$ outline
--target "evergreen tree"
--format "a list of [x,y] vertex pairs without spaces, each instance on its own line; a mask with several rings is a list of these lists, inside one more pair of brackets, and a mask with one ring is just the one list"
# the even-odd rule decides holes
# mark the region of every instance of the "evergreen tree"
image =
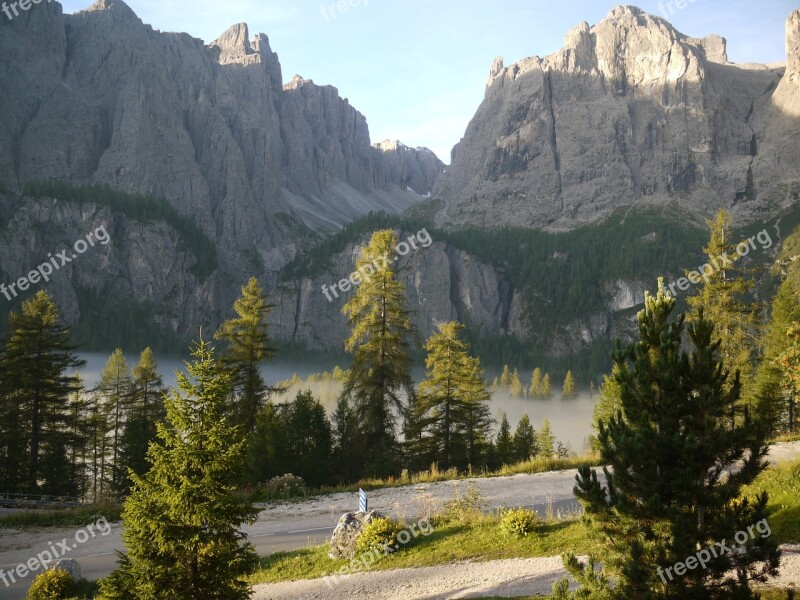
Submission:
[[290,460],[287,466],[290,472],[303,478],[310,486],[317,487],[330,482],[331,462],[333,443],[331,426],[323,407],[310,391],[297,392],[295,400],[287,407],[285,420],[286,442],[286,450]]
[[533,398],[542,398],[542,373],[540,368],[536,367],[532,373],[531,381],[528,392],[528,395]]
[[[639,341],[622,350],[619,340],[614,355],[620,407],[619,415],[598,424],[601,457],[605,464],[606,486],[602,485],[593,469],[580,467],[575,491],[595,532],[604,539],[602,582],[571,555],[564,557],[568,570],[587,587],[574,597],[583,597],[592,586],[605,588],[599,598],[665,598],[686,599],[755,598],[748,586],[750,581],[762,581],[777,570],[779,553],[775,539],[750,536],[737,553],[721,553],[710,558],[705,567],[678,573],[672,567],[697,552],[748,528],[766,517],[766,493],[752,499],[741,498],[742,486],[749,483],[765,468],[766,447],[762,431],[757,426],[729,426],[726,412],[741,391],[736,377],[728,384],[729,374],[719,356],[720,341],[715,341],[713,324],[700,312],[687,331],[692,353],[681,350],[685,319],[669,320],[676,301],[666,295],[660,280],[658,296],[646,295],[644,310],[639,313]],[[608,590],[608,580],[616,582]]]
[[562,399],[572,399],[577,397],[576,386],[575,380],[570,370],[568,370],[563,384],[562,391]]
[[266,403],[269,390],[264,382],[260,372],[262,362],[273,357],[275,351],[270,342],[268,317],[272,306],[267,303],[265,295],[256,278],[252,276],[247,284],[241,288],[241,297],[235,301],[233,308],[237,316],[223,323],[215,335],[215,339],[227,342],[227,348],[220,361],[224,368],[232,372],[232,386],[235,404],[232,409],[235,423],[243,425],[247,434],[254,429],[259,408]]
[[[720,358],[732,372],[740,372],[743,387],[738,405],[729,407],[729,420],[732,426],[738,412],[744,415],[745,408],[743,401],[751,402],[754,391],[751,386],[753,368],[752,361],[757,327],[755,305],[745,302],[742,297],[751,292],[754,286],[751,270],[736,265],[736,246],[731,242],[732,230],[730,217],[726,211],[719,211],[713,221],[707,221],[711,233],[708,245],[702,249],[708,255],[708,264],[717,267],[698,288],[697,295],[687,297],[687,301],[692,309],[689,320],[698,320],[701,309],[707,319],[715,324],[715,332],[721,341]],[[724,256],[730,256],[729,264],[725,264]],[[729,390],[734,382],[728,381],[726,385]]]
[[123,423],[127,415],[133,387],[131,376],[123,351],[118,348],[110,356],[101,375],[97,390],[102,400],[102,409],[106,412],[111,431],[111,441],[110,445],[111,459],[110,469],[111,475],[111,488],[116,491],[122,490],[126,472],[123,468],[120,459],[120,439]]
[[339,481],[352,484],[358,477],[358,471],[359,457],[363,456],[363,451],[360,446],[362,440],[359,435],[358,421],[354,411],[349,405],[346,398],[339,398],[335,411],[332,415],[334,447],[333,451],[334,463],[337,469],[337,476]]
[[509,422],[505,413],[503,413],[500,426],[495,443],[495,449],[497,464],[501,466],[514,463],[515,457],[515,450]]
[[282,408],[271,403],[260,408],[256,418],[256,424],[248,439],[247,454],[247,480],[252,484],[264,483],[273,478],[287,473],[287,465],[290,458],[287,453],[288,439]]
[[188,365],[188,374],[177,373],[180,392],[174,391],[166,398],[167,421],[158,425],[158,442],[151,445],[147,456],[153,466],[144,477],[131,474],[134,484],[123,510],[123,539],[128,553],[120,558],[118,569],[101,583],[101,599],[131,598],[145,600],[182,600],[186,598],[244,599],[250,597],[249,585],[240,579],[257,565],[257,555],[240,528],[242,524],[255,522],[258,509],[236,492],[245,450],[245,441],[240,428],[229,423],[226,404],[232,383],[230,374],[219,368],[210,346],[202,340],[192,350],[193,362]]
[[352,333],[345,344],[346,350],[354,354],[353,365],[347,373],[342,394],[354,408],[364,439],[365,474],[369,476],[386,476],[397,472],[400,464],[399,450],[395,432],[395,409],[399,415],[404,413],[403,392],[410,399],[414,392],[411,377],[408,341],[414,334],[406,307],[405,288],[398,280],[392,266],[379,258],[391,255],[397,244],[397,237],[392,230],[382,230],[374,233],[356,261],[358,272],[371,274],[359,286],[343,308],[343,312],[348,318]]
[[[611,375],[605,375],[599,390],[599,399],[593,410],[593,414],[592,427],[595,432],[599,432],[601,422],[609,423],[613,417],[617,417],[621,409],[620,398],[621,390],[618,381],[619,368],[613,365]],[[590,436],[590,445],[593,451],[599,451],[599,443],[596,435]]]
[[569,454],[568,448],[559,440],[557,443],[557,448],[556,453],[557,457],[562,459],[564,458],[568,458]]
[[[70,450],[64,432],[69,427],[70,417],[69,398],[81,388],[80,378],[67,372],[81,367],[86,363],[76,358],[69,342],[70,329],[61,324],[58,309],[53,300],[42,290],[32,298],[24,302],[19,312],[12,311],[8,318],[8,336],[2,345],[0,361],[0,441],[2,445],[3,471],[0,475],[4,491],[36,494],[46,490],[52,494],[54,482],[63,482],[63,473]],[[61,488],[57,493],[70,493],[69,489]]]
[[548,459],[553,458],[554,454],[554,446],[556,442],[555,436],[552,434],[551,427],[549,420],[545,419],[545,420],[538,434],[538,443],[539,455]]
[[132,388],[130,398],[130,414],[124,426],[120,442],[121,466],[126,476],[122,483],[123,490],[127,491],[129,484],[128,469],[141,476],[150,468],[146,458],[149,443],[156,439],[156,422],[164,418],[163,396],[164,392],[163,380],[158,372],[156,361],[149,346],[142,353],[133,374]]
[[542,398],[548,398],[552,397],[552,392],[549,373],[545,373],[542,380]]
[[522,398],[524,395],[524,388],[519,377],[518,370],[515,368],[511,377],[510,390],[511,396],[515,398]]
[[456,321],[438,324],[438,332],[430,337],[426,343],[426,378],[420,385],[417,399],[419,426],[422,432],[422,451],[428,460],[438,463],[445,469],[455,466],[463,468],[479,459],[478,446],[484,443],[489,434],[490,422],[487,404],[490,398],[478,359],[469,356],[469,345],[459,338],[459,333],[465,327]]
[[539,450],[536,433],[530,422],[528,415],[524,413],[517,425],[513,438],[514,458],[517,461],[526,461],[539,454]]
[[495,391],[499,389],[499,385],[500,386],[498,377],[495,376],[492,383],[491,387],[492,391]]

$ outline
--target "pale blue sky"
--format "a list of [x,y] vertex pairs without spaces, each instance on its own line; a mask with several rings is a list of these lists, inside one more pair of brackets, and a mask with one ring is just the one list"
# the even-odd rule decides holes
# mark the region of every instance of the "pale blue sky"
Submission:
[[[384,0],[362,0],[342,13],[336,10],[334,0],[138,0],[126,0],[143,21],[162,31],[184,31],[209,43],[233,23],[247,22],[252,36],[259,32],[266,33],[282,65],[284,82],[297,73],[320,84],[334,85],[368,119],[372,140],[398,139],[411,146],[429,146],[448,164],[451,149],[461,136],[483,97],[488,71],[495,56],[503,56],[507,65],[527,56],[549,54],[562,46],[564,33],[583,20],[595,25],[618,3],[610,0]],[[646,11],[666,17],[683,33],[699,37],[715,32],[727,38],[729,59],[734,62],[775,62],[785,60],[784,23],[789,13],[798,6],[797,0],[672,0],[685,6],[671,13],[665,0],[643,0],[635,4]],[[89,1],[67,0],[63,2],[65,12],[72,13],[90,5]],[[322,5],[335,8],[323,15]]]

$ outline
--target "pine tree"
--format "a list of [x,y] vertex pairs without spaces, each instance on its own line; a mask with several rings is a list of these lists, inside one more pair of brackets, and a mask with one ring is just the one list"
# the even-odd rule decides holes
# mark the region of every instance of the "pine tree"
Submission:
[[[736,376],[729,385],[729,372],[721,361],[712,323],[701,313],[686,329],[692,353],[681,350],[685,327],[683,317],[669,321],[676,302],[665,294],[661,280],[657,296],[646,295],[645,309],[638,314],[640,339],[623,350],[618,340],[614,357],[621,415],[600,422],[598,436],[602,460],[612,468],[605,468],[606,486],[601,484],[594,469],[580,468],[575,491],[594,530],[603,540],[604,588],[611,578],[616,584],[599,598],[754,598],[747,582],[763,580],[777,571],[779,553],[775,539],[755,536],[742,545],[742,553],[720,553],[701,567],[681,574],[671,572],[674,565],[703,548],[709,548],[766,518],[766,493],[752,499],[741,498],[742,486],[751,482],[766,467],[764,435],[758,427],[737,425],[731,430],[727,417],[728,409],[741,391]],[[568,554],[564,561],[570,572],[585,585],[598,586],[596,576]]]
[[177,373],[180,392],[173,391],[166,400],[167,421],[158,425],[158,442],[151,445],[147,456],[153,466],[144,477],[132,475],[134,484],[123,510],[123,539],[128,553],[120,557],[118,569],[101,583],[101,599],[120,598],[178,600],[189,598],[244,599],[250,596],[249,585],[240,579],[257,565],[257,555],[240,528],[242,524],[255,522],[258,509],[236,492],[246,447],[241,428],[230,424],[226,404],[232,383],[230,374],[219,368],[210,346],[202,340],[192,348],[193,362],[188,365],[188,374]]
[[524,413],[517,425],[513,438],[514,458],[517,461],[526,461],[539,454],[539,450],[536,433],[530,422],[528,415]]
[[552,392],[549,373],[545,373],[542,380],[542,398],[548,398],[552,397]]
[[347,373],[342,396],[350,401],[354,409],[364,437],[365,475],[383,477],[397,472],[400,464],[400,454],[396,438],[394,409],[399,415],[404,413],[403,392],[409,399],[414,393],[411,376],[408,340],[414,336],[406,305],[405,288],[398,280],[392,266],[379,258],[391,255],[397,244],[397,237],[392,230],[382,230],[374,233],[356,261],[356,269],[363,273],[371,272],[343,307],[343,312],[348,318],[352,332],[345,346],[346,350],[354,354],[353,365]]
[[426,343],[426,378],[420,385],[417,399],[419,424],[422,434],[422,451],[428,460],[437,462],[445,469],[455,466],[463,468],[479,459],[478,447],[488,438],[490,425],[488,402],[490,398],[478,359],[469,356],[469,345],[459,338],[459,334],[465,327],[456,321],[438,324],[438,332],[430,337]]
[[501,466],[514,463],[515,458],[515,454],[513,441],[509,422],[505,413],[503,413],[500,426],[495,443],[496,458],[498,466]]
[[575,380],[570,370],[568,370],[563,384],[562,391],[562,399],[572,399],[577,397],[576,386]]
[[122,489],[126,471],[122,467],[120,459],[120,440],[122,432],[122,426],[126,417],[130,403],[133,385],[130,372],[123,351],[118,348],[110,356],[101,375],[97,390],[102,400],[102,408],[107,414],[111,430],[111,441],[110,445],[111,459],[110,469],[111,475],[110,485],[113,490],[118,491]]
[[554,446],[556,442],[555,436],[552,434],[551,427],[549,420],[545,419],[545,420],[538,434],[537,442],[538,441],[539,456],[549,459],[554,457]]
[[42,290],[32,298],[24,302],[19,312],[12,311],[8,318],[8,334],[0,353],[0,439],[4,447],[0,452],[4,460],[2,478],[4,491],[36,494],[46,490],[52,493],[51,482],[61,481],[69,449],[62,434],[69,423],[69,397],[80,390],[80,379],[67,371],[82,367],[86,363],[76,358],[69,342],[70,329],[60,323],[60,315],[55,302]]
[[233,307],[237,316],[223,323],[215,335],[215,339],[227,342],[227,347],[220,360],[224,368],[232,372],[232,385],[235,405],[232,409],[234,417],[234,423],[243,425],[245,432],[250,433],[254,428],[259,408],[267,402],[267,393],[274,390],[268,389],[261,375],[260,369],[262,362],[274,357],[275,351],[270,342],[268,317],[272,306],[267,303],[265,295],[256,278],[252,276],[247,284],[241,288],[241,296],[235,302]]
[[506,387],[510,386],[511,382],[511,374],[510,367],[506,364],[504,364],[500,379],[500,384],[502,387]]
[[164,392],[163,380],[158,372],[156,361],[149,346],[142,353],[133,374],[132,388],[130,396],[129,416],[124,425],[120,443],[121,464],[123,472],[126,476],[122,482],[123,491],[127,491],[129,484],[127,474],[129,469],[141,476],[150,468],[146,458],[149,443],[156,439],[156,422],[164,418],[163,396]]
[[529,387],[528,394],[531,398],[542,398],[542,373],[540,368],[536,367],[532,373],[531,382]]
[[524,388],[519,377],[518,370],[515,368],[511,377],[510,390],[511,396],[515,398],[522,398],[524,395]]
[[[717,267],[708,277],[706,282],[698,286],[697,295],[687,297],[687,301],[692,309],[689,320],[697,320],[701,309],[706,318],[715,324],[715,331],[721,341],[720,357],[733,374],[739,370],[743,387],[738,405],[729,407],[729,420],[732,426],[737,414],[741,413],[744,420],[745,402],[751,403],[754,392],[751,387],[753,367],[752,362],[757,327],[755,305],[742,302],[741,297],[751,292],[754,285],[751,270],[736,265],[737,255],[736,246],[730,242],[732,236],[731,219],[726,211],[719,211],[713,221],[707,221],[711,233],[709,243],[703,250],[708,255],[708,264]],[[724,256],[729,256],[729,265],[725,263]],[[732,380],[726,383],[730,390]]]

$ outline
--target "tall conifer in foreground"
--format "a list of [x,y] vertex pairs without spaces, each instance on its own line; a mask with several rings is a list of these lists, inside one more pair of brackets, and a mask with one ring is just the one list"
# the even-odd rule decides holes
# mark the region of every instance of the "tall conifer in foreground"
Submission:
[[671,598],[687,600],[755,597],[749,587],[750,581],[762,581],[777,570],[779,555],[775,539],[758,535],[738,544],[738,553],[721,552],[701,567],[678,574],[673,567],[699,551],[731,538],[766,518],[766,493],[750,500],[741,496],[742,486],[749,483],[766,467],[764,434],[756,427],[729,426],[727,414],[739,393],[738,375],[729,375],[721,359],[713,325],[701,314],[686,328],[691,354],[681,350],[685,319],[669,320],[676,301],[665,295],[660,281],[658,296],[646,295],[645,309],[638,314],[640,339],[623,350],[618,340],[614,356],[615,378],[619,387],[618,412],[608,421],[600,419],[598,441],[605,468],[606,485],[601,484],[594,469],[580,467],[575,490],[594,532],[602,539],[602,575],[566,554],[565,565],[585,587],[572,596],[563,582],[557,586],[555,598]]
[[414,393],[411,376],[409,350],[409,339],[414,335],[406,306],[405,289],[389,262],[397,244],[397,237],[392,230],[381,230],[375,232],[358,257],[356,267],[361,273],[369,273],[342,309],[348,319],[352,332],[345,345],[346,350],[354,354],[353,366],[347,372],[341,397],[347,399],[353,408],[360,426],[364,452],[364,475],[382,477],[399,472],[400,453],[395,430],[396,414],[404,414],[403,393],[408,399]]
[[177,373],[180,392],[174,390],[166,399],[167,422],[158,424],[158,442],[151,445],[147,456],[153,466],[143,478],[132,474],[133,488],[123,507],[123,538],[128,554],[121,555],[118,569],[101,583],[101,599],[165,600],[246,599],[251,595],[249,587],[241,578],[257,565],[257,555],[240,527],[255,520],[259,510],[236,492],[246,450],[241,428],[230,424],[225,404],[230,392],[231,377],[216,364],[211,347],[202,340],[192,350],[193,362],[187,365],[188,374]]

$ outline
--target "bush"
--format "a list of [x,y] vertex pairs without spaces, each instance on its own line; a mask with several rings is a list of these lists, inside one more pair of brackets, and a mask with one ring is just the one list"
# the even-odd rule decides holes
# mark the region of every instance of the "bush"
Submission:
[[500,525],[501,529],[507,534],[516,537],[522,537],[535,531],[539,520],[536,512],[525,508],[518,508],[503,511]]
[[303,478],[292,474],[287,474],[275,477],[260,485],[259,496],[266,500],[284,499],[288,499],[305,496],[308,490]]
[[72,576],[65,570],[56,568],[46,570],[35,578],[28,592],[26,600],[62,600],[70,597],[75,593],[76,583]]
[[459,487],[454,488],[454,498],[444,503],[444,513],[437,519],[444,522],[459,523],[473,523],[483,516],[483,511],[488,507],[488,503],[483,497],[479,489],[474,484],[469,484],[465,494],[461,496]]
[[393,549],[397,549],[400,547],[398,536],[402,529],[399,523],[387,518],[380,518],[373,520],[363,527],[362,531],[356,542],[355,549],[357,555],[368,552],[374,547],[381,548],[386,544]]

